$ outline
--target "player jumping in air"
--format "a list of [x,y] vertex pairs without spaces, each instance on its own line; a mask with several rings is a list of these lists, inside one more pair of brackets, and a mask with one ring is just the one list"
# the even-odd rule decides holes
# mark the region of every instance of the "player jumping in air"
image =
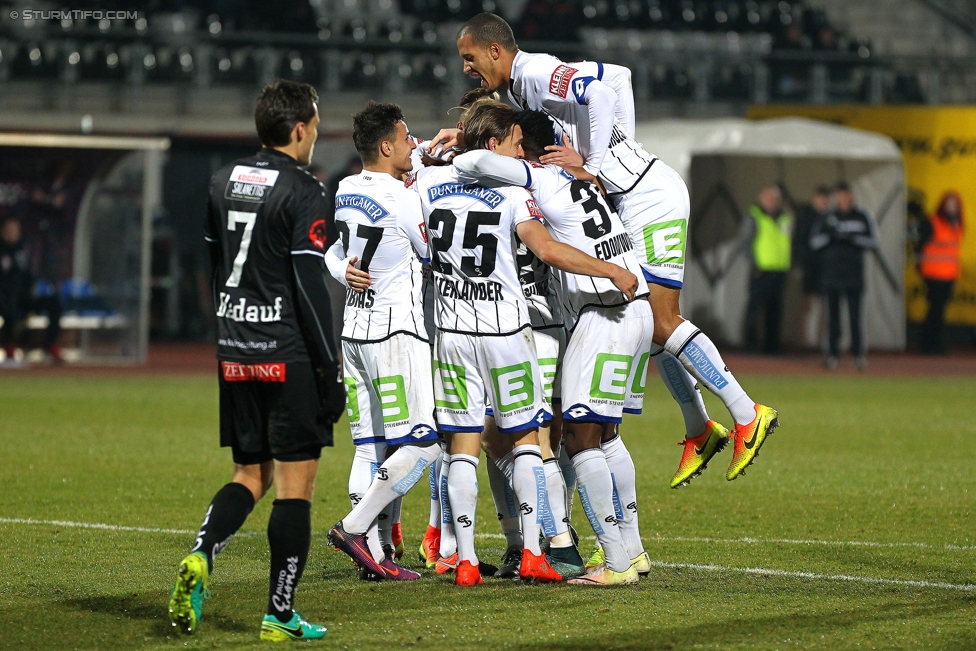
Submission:
[[[507,187],[494,189],[462,182],[455,167],[451,166],[421,169],[414,184],[421,197],[428,232],[436,291],[434,369],[435,406],[439,428],[451,434],[451,459],[447,485],[460,558],[455,579],[458,585],[469,586],[481,583],[473,542],[477,493],[476,473],[487,401],[491,403],[499,432],[514,436],[515,451],[513,487],[521,507],[524,547],[520,570],[523,581],[559,581],[562,577],[552,569],[539,549],[539,532],[547,518],[551,519],[537,431],[545,416],[537,356],[528,311],[517,275],[514,234],[546,264],[578,273],[611,278],[616,286],[632,295],[638,282],[634,275],[618,266],[603,262],[552,240],[544,226],[537,206],[524,189]],[[466,124],[466,148],[498,150],[519,156],[521,136],[514,111],[505,107],[487,106]]]
[[332,425],[341,415],[346,401],[334,338],[323,253],[336,239],[322,185],[300,167],[309,164],[317,134],[317,93],[307,84],[279,80],[263,89],[255,111],[256,130],[264,148],[254,156],[239,160],[213,174],[205,232],[211,255],[213,291],[218,328],[218,343],[221,447],[231,447],[235,471],[232,482],[220,489],[211,501],[192,552],[182,560],[168,609],[173,625],[190,634],[197,630],[214,560],[245,521],[255,505],[274,484],[276,492],[267,531],[271,554],[271,579],[266,613],[259,632],[262,640],[316,639],[325,636],[326,628],[306,622],[294,608],[297,588],[307,561],[311,540],[311,500],[322,446],[332,445]]
[[[572,171],[579,179],[599,181],[613,203],[632,240],[650,291],[649,299],[654,313],[654,348],[651,355],[663,380],[682,409],[686,425],[683,457],[670,486],[680,487],[701,472],[711,458],[727,444],[730,435],[722,426],[708,418],[695,381],[704,385],[723,401],[736,423],[731,434],[734,450],[726,478],[733,481],[752,463],[769,434],[778,426],[777,411],[753,401],[734,378],[712,341],[691,322],[680,317],[678,303],[683,277],[689,209],[688,191],[679,175],[634,140],[635,114],[629,69],[593,61],[567,64],[547,54],[531,54],[518,50],[510,25],[494,14],[482,13],[469,20],[458,33],[457,45],[466,73],[480,78],[484,89],[505,89],[516,106],[545,112],[555,123],[557,136],[563,143],[568,139],[585,157],[583,166]],[[573,168],[575,153],[562,146],[541,160]],[[452,140],[444,131],[434,141]]]
[[405,494],[421,477],[440,452],[435,424],[429,348],[424,320],[422,263],[428,256],[420,200],[417,193],[405,188],[401,177],[412,170],[411,153],[415,148],[398,105],[371,103],[353,119],[353,140],[363,160],[364,171],[340,182],[336,198],[336,224],[342,239],[327,254],[330,270],[337,279],[356,281],[352,268],[368,275],[369,285],[362,289],[354,285],[347,294],[342,337],[345,382],[348,389],[347,411],[356,451],[350,478],[350,494],[355,506],[329,533],[329,541],[379,578],[410,581],[421,576],[394,563],[392,540],[377,541],[377,517]]

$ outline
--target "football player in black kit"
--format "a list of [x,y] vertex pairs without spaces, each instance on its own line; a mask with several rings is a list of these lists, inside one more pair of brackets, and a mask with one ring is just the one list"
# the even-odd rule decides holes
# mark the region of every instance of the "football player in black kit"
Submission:
[[275,484],[276,494],[267,530],[271,556],[269,600],[259,635],[262,640],[315,639],[323,637],[326,627],[309,624],[293,608],[296,589],[307,560],[311,538],[310,504],[322,446],[332,446],[332,425],[341,415],[346,404],[341,365],[333,331],[323,254],[338,237],[322,184],[300,167],[309,164],[317,134],[317,94],[309,84],[280,80],[265,87],[256,102],[255,123],[263,147],[255,156],[238,160],[215,173],[211,179],[206,232],[213,267],[212,286],[218,329],[220,416],[220,444],[233,450],[234,478],[214,495],[191,553],[181,562],[168,610],[173,624],[189,634],[197,629],[213,561],[245,521],[255,504]]

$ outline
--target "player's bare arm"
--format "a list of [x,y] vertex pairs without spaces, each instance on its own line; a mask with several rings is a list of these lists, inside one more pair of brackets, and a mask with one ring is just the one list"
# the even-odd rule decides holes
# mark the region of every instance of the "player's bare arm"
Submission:
[[622,267],[599,260],[568,245],[555,241],[539,221],[527,221],[519,224],[515,230],[524,244],[545,264],[570,273],[574,273],[610,279],[619,290],[632,300],[639,284],[636,276]]

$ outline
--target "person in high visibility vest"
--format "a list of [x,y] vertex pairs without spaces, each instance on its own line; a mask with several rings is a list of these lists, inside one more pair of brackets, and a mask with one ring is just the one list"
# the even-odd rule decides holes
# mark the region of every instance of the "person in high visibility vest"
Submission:
[[758,350],[760,315],[764,319],[762,353],[775,354],[781,351],[781,327],[783,307],[783,296],[786,278],[791,265],[793,217],[783,210],[781,191],[776,185],[767,185],[760,190],[756,204],[752,205],[743,221],[740,236],[743,246],[749,245],[753,264],[749,287],[749,299],[746,313],[745,336],[746,349],[753,351]]
[[865,283],[864,262],[864,252],[878,247],[873,221],[868,214],[854,205],[854,196],[848,183],[840,182],[835,187],[835,209],[813,224],[810,237],[810,248],[814,251],[822,251],[821,283],[827,298],[829,351],[824,365],[829,369],[837,368],[841,333],[840,316],[840,304],[842,295],[846,298],[850,322],[851,346],[855,367],[860,370],[866,369],[866,360],[861,311]]
[[946,308],[951,296],[953,287],[961,272],[960,253],[963,234],[963,214],[961,198],[957,192],[949,191],[942,196],[937,209],[919,228],[918,268],[926,284],[929,307],[922,331],[921,350],[927,354],[945,354],[943,334]]

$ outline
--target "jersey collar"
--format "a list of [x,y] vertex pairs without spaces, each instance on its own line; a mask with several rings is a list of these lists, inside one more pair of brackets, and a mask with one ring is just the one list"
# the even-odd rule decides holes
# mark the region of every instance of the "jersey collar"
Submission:
[[517,85],[520,90],[523,85],[521,82],[521,77],[523,69],[527,62],[528,56],[524,51],[519,50],[513,59],[512,68],[510,72],[509,93],[521,109],[527,108],[523,105],[523,101],[519,91],[516,88]]
[[297,165],[297,160],[286,154],[275,149],[267,147],[262,147],[257,156],[260,159],[274,161],[280,163],[291,163]]

